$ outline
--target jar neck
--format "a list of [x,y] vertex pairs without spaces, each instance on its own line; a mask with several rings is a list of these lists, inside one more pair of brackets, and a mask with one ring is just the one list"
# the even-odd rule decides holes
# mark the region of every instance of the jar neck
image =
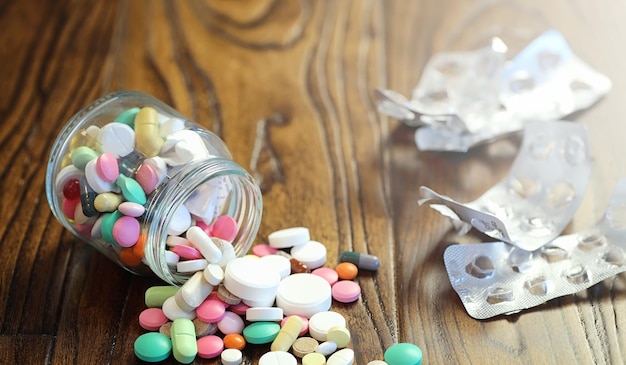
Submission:
[[230,187],[227,196],[221,196],[222,200],[217,215],[229,215],[238,222],[238,232],[232,243],[237,256],[242,256],[246,254],[252,245],[259,229],[262,212],[262,196],[259,188],[250,174],[232,160],[219,157],[213,157],[208,159],[191,163],[178,170],[165,180],[151,196],[146,205],[146,211],[145,215],[147,240],[145,250],[146,260],[152,271],[163,280],[174,285],[179,285],[185,282],[188,276],[178,274],[168,266],[165,258],[166,242],[168,235],[168,228],[177,210],[199,189],[205,185],[220,179]]

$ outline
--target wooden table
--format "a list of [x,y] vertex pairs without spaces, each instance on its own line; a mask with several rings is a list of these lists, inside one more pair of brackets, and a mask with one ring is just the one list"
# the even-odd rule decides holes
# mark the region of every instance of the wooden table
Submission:
[[[449,282],[443,263],[444,248],[454,242],[480,242],[486,238],[474,232],[457,238],[449,221],[433,210],[417,204],[419,186],[426,185],[461,202],[472,201],[505,176],[519,148],[519,136],[461,153],[420,152],[413,141],[413,129],[378,113],[374,89],[381,86],[409,95],[430,56],[438,52],[476,49],[496,34],[517,50],[549,27],[561,31],[579,57],[613,81],[613,90],[597,104],[569,119],[588,127],[593,155],[592,177],[582,203],[566,233],[590,227],[601,217],[615,183],[626,174],[624,128],[626,3],[619,1],[485,1],[463,0],[415,1],[206,0],[184,1],[23,1],[0,1],[0,113],[3,127],[0,133],[1,198],[0,223],[0,364],[121,364],[141,362],[133,354],[133,342],[143,331],[137,321],[146,288],[162,283],[156,279],[133,276],[73,236],[58,223],[50,211],[43,188],[49,150],[59,130],[72,114],[99,96],[118,89],[136,89],[154,95],[219,135],[228,145],[235,161],[256,176],[263,190],[264,212],[257,242],[264,242],[271,231],[292,226],[309,226],[313,238],[328,246],[327,266],[334,266],[341,251],[352,250],[377,255],[382,262],[378,272],[359,274],[362,296],[356,303],[331,307],[346,316],[358,365],[382,358],[384,350],[396,342],[413,342],[424,351],[424,364],[617,364],[626,362],[626,282],[621,274],[573,296],[564,297],[516,315],[477,321],[468,315]],[[245,364],[254,364],[266,348],[252,345],[245,350]],[[219,364],[218,360],[200,360],[196,363]]]

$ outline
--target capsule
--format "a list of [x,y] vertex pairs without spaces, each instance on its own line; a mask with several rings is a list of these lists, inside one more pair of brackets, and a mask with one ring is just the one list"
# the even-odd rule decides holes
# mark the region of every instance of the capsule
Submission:
[[347,251],[340,254],[339,261],[344,262],[350,262],[356,265],[360,269],[370,270],[374,271],[378,269],[380,264],[379,258],[377,256],[355,252]]

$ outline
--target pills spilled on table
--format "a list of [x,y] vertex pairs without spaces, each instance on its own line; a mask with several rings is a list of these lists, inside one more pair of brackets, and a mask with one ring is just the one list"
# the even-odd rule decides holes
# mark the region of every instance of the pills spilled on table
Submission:
[[[243,352],[247,344],[267,346],[267,352],[258,359],[258,364],[300,364],[307,365],[324,364],[349,365],[354,363],[355,353],[349,346],[352,336],[345,317],[332,309],[332,302],[349,303],[357,301],[360,296],[360,287],[356,281],[360,262],[366,265],[365,271],[378,269],[378,257],[351,252],[342,254],[351,261],[339,262],[334,268],[326,267],[326,248],[318,242],[311,241],[308,229],[304,227],[295,227],[273,233],[270,245],[260,244],[253,247],[252,253],[240,258],[232,257],[223,265],[223,276],[218,273],[206,274],[210,267],[216,270],[215,261],[221,259],[209,251],[201,250],[200,256],[209,262],[205,269],[200,268],[179,288],[175,286],[160,286],[148,288],[145,298],[147,308],[140,316],[140,325],[149,332],[137,338],[135,346],[137,357],[147,362],[162,361],[170,350],[177,362],[190,363],[197,357],[209,359],[220,358],[223,364],[242,364]],[[384,355],[385,363],[392,365],[421,365],[421,351],[416,345],[398,344],[388,348]],[[307,255],[307,264],[315,268],[306,272],[292,270],[293,250],[301,252],[311,242],[315,242]],[[192,340],[191,332],[194,321],[212,327],[212,331],[196,330]],[[188,230],[185,239],[200,242],[194,236],[197,232]],[[232,305],[220,298],[220,292],[228,292]],[[161,334],[172,336],[169,344],[163,342],[171,337]],[[145,336],[152,333],[161,335]]]

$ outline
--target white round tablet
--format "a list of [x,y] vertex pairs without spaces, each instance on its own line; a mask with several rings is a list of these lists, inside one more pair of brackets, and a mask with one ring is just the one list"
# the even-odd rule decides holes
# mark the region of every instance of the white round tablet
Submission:
[[278,322],[283,319],[283,309],[276,307],[251,307],[246,310],[246,320],[251,322],[256,321],[261,321]]
[[271,267],[268,263],[252,257],[236,258],[228,262],[226,266],[223,283],[226,289],[243,300],[247,299],[256,301],[271,300],[275,298],[281,278],[277,271]]
[[338,351],[332,354],[328,359],[326,365],[350,365],[354,364],[354,350],[347,348]]
[[312,316],[309,320],[309,332],[312,337],[321,342],[327,341],[327,334],[329,329],[335,326],[341,326],[346,327],[346,321],[344,316],[337,312],[331,311],[320,311]]
[[327,250],[325,246],[321,243],[317,241],[311,240],[304,244],[292,247],[290,251],[291,256],[306,265],[312,270],[323,266],[326,261],[327,255]]
[[332,293],[330,284],[320,276],[308,273],[299,273],[288,276],[281,281],[276,296],[276,306],[283,309],[285,316],[298,315],[308,318],[317,313],[328,310],[332,303]]
[[242,363],[243,359],[243,355],[241,351],[237,349],[231,348],[227,349],[225,349],[221,354],[221,360],[223,365],[238,365]]
[[292,227],[273,232],[268,235],[268,242],[271,247],[278,248],[287,248],[304,244],[310,240],[310,236],[309,229],[305,227]]
[[277,270],[282,279],[283,279],[291,274],[291,263],[289,259],[284,256],[273,254],[267,255],[260,257],[261,260],[268,262],[273,268]]
[[109,123],[101,128],[99,137],[103,152],[108,152],[118,157],[123,157],[129,154],[134,150],[135,144],[135,134],[133,129],[127,125],[122,123]]
[[280,351],[272,351],[267,353],[266,353],[259,358],[258,365],[297,365],[297,360],[295,356],[288,352]]

